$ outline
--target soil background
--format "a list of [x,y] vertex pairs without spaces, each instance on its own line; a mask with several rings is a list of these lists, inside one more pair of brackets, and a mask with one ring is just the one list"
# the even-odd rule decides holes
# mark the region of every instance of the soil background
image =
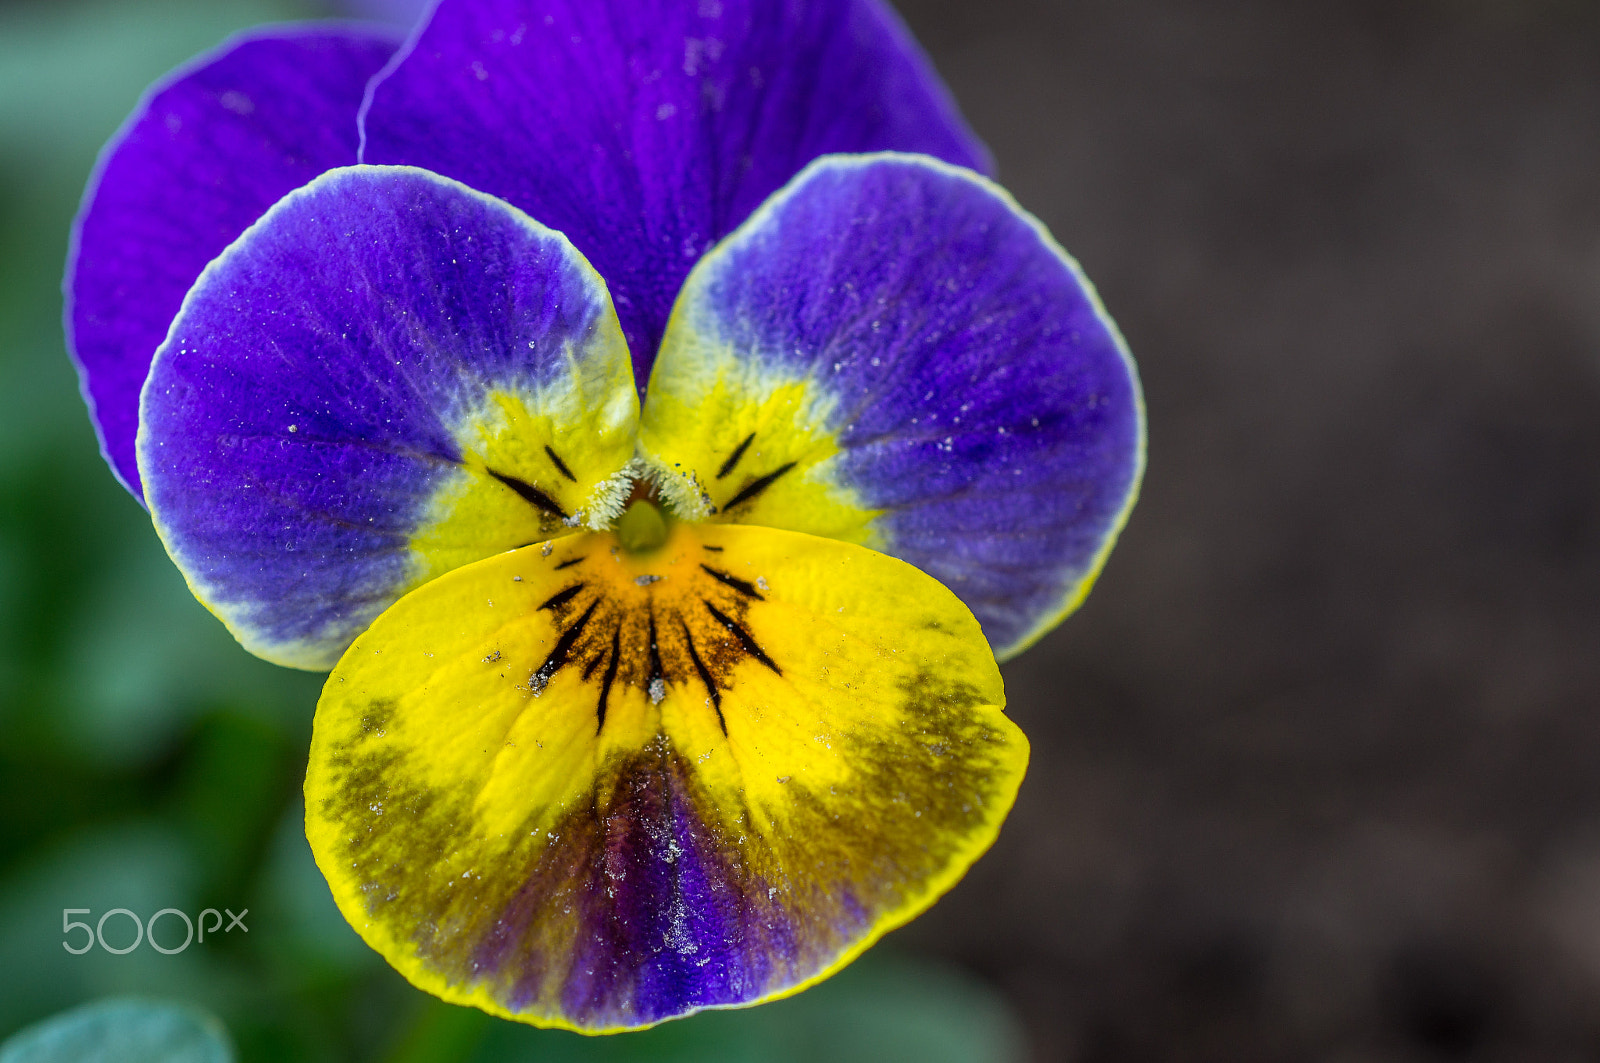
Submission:
[[1078,615],[1006,669],[1011,711],[1034,743],[1030,776],[997,848],[951,896],[904,935],[994,978],[1022,1011],[1040,1061],[1561,1061],[1600,1057],[1600,325],[1600,6],[1573,2],[1189,2],[1158,0],[903,0],[901,8],[999,161],[1002,180],[1086,267],[1138,358],[1150,412],[1149,470],[1140,504],[1098,587]]

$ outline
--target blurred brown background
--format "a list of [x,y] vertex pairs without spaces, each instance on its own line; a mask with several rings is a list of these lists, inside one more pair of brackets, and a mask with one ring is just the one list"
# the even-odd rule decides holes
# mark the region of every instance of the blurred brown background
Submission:
[[1182,0],[902,0],[901,7],[1000,161],[1002,179],[1084,264],[1133,346],[1148,394],[1151,460],[1142,500],[1100,584],[1080,613],[1007,670],[1012,711],[1035,743],[1031,775],[997,849],[950,899],[905,934],[991,976],[1019,1007],[1041,1061],[1290,1061],[1575,1060],[1600,1058],[1600,301],[1600,5],[1552,0],[1189,3]]

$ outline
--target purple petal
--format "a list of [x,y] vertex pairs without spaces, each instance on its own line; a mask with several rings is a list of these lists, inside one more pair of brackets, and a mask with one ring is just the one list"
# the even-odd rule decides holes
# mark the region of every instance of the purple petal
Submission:
[[153,87],[104,151],[86,191],[75,228],[65,281],[69,343],[106,457],[119,479],[137,496],[142,494],[135,461],[138,397],[153,356],[190,286],[205,266],[279,198],[328,169],[356,162],[356,116],[366,84],[393,53],[399,41],[390,31],[361,26],[321,23],[274,28],[241,36],[189,64]]
[[1087,593],[1132,505],[1144,465],[1144,413],[1135,368],[1117,331],[1074,261],[1001,190],[981,177],[922,157],[885,155],[820,159],[703,261],[686,283],[651,380],[641,439],[677,507],[731,521],[787,528],[863,543],[910,562],[943,582],[974,611],[998,656],[1015,654],[1061,620]]
[[567,236],[607,279],[633,353],[636,377],[646,378],[679,285],[700,256],[812,159],[827,152],[918,151],[964,166],[985,170],[989,162],[925,57],[892,11],[876,0],[442,0],[431,21],[374,88],[364,119],[364,162],[420,165],[506,199]]
[[627,351],[602,281],[565,240],[504,203],[424,170],[356,166],[329,172],[279,202],[201,274],[157,354],[142,396],[138,462],[157,531],[194,592],[252,652],[281,664],[329,668],[354,636],[405,592],[448,570],[503,550],[556,537],[615,515],[614,477],[632,458],[638,407]]

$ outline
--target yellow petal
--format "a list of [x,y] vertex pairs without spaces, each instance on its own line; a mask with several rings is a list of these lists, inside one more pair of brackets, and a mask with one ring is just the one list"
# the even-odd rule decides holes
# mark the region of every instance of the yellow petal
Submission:
[[672,525],[659,549],[632,554],[609,532],[576,535],[477,562],[408,594],[354,644],[332,675],[318,709],[307,782],[308,837],[342,911],[368,942],[417,985],[444,998],[531,1023],[597,1032],[636,1028],[708,1007],[745,1005],[792,993],[828,975],[947,891],[995,838],[1027,764],[1027,740],[1003,714],[1002,680],[974,618],[947,589],[907,564],[859,547],[797,533],[752,527]]

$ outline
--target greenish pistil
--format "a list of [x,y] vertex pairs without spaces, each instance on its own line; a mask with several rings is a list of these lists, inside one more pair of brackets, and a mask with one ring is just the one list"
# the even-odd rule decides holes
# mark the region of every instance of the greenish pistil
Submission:
[[668,531],[665,519],[660,509],[653,503],[645,499],[637,499],[630,504],[618,522],[616,532],[624,549],[632,553],[644,553],[659,548],[667,539]]

